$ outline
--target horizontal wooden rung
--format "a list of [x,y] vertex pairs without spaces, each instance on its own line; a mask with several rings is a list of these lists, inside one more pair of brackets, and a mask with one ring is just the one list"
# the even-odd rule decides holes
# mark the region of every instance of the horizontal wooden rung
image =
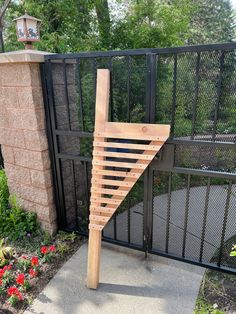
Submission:
[[135,170],[137,171],[136,173],[132,171],[133,172],[117,171],[110,170],[96,169],[98,168],[94,165],[92,170],[92,174],[95,175],[103,175],[108,176],[119,177],[136,178],[136,179],[140,177],[140,171],[142,170]]
[[90,207],[90,212],[96,211],[94,212],[100,212],[106,214],[113,214],[115,212],[116,208],[117,207],[113,208],[109,207],[105,206],[106,207],[97,206],[92,203]]
[[116,205],[120,204],[123,199],[106,198],[98,197],[97,197],[93,195],[91,198],[91,202],[96,203],[108,204],[112,204]]
[[100,230],[102,230],[104,226],[103,225],[91,224],[90,222],[89,227],[89,229],[94,230],[102,231]]
[[[122,133],[104,132],[97,132],[93,134],[95,135],[94,136],[98,138],[100,137],[105,138],[112,138],[123,139],[138,140],[142,140],[159,141],[163,143],[164,142],[168,139],[169,135],[168,136],[152,135],[147,135],[143,134],[141,138],[140,135],[136,133],[130,133],[126,132]],[[156,134],[158,134],[157,132]]]
[[113,189],[107,189],[96,187],[92,187],[91,190],[92,192],[97,193],[108,195],[115,195],[126,196],[128,192],[129,191],[125,191]]
[[157,152],[161,147],[162,146],[162,142],[161,141],[159,146],[158,144],[157,146],[158,142],[153,145],[152,144],[148,145],[135,143],[128,143],[112,142],[94,141],[93,145],[96,147],[101,147],[116,148],[120,148],[136,150],[140,150],[145,151],[145,150],[149,151],[153,151]]
[[138,136],[139,139],[144,139],[142,138],[147,137],[148,139],[152,136],[156,136],[157,135],[163,137],[169,136],[170,129],[170,125],[162,124],[148,124],[138,123],[116,122],[105,122],[104,127],[105,132],[113,134],[120,134],[124,133],[126,134],[128,133],[133,135]]
[[124,153],[118,152],[100,151],[94,150],[93,152],[93,156],[107,157],[120,158],[132,159],[143,160],[151,160],[154,158],[155,154],[155,152],[151,155],[142,154]]
[[91,221],[106,223],[110,220],[111,217],[96,215],[91,214],[92,215],[89,215],[90,222]]
[[147,165],[149,162],[143,164],[135,163],[120,162],[112,161],[107,161],[96,159],[96,157],[94,157],[93,160],[93,165],[107,166],[123,168],[140,169],[144,169],[148,166]]
[[[100,179],[96,179],[94,176],[92,183],[92,187],[97,185],[96,184],[102,185],[115,186],[132,187],[133,185],[136,181],[135,178],[132,182],[130,181],[124,181],[126,180],[122,181],[116,180]],[[94,183],[95,185],[93,185]]]

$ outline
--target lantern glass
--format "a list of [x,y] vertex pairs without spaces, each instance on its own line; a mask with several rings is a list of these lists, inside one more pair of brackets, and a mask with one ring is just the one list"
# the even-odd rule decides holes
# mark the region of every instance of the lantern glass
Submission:
[[34,20],[26,20],[27,38],[28,41],[38,41],[39,39],[39,35],[38,28],[37,26],[38,22]]
[[29,16],[26,12],[26,14],[16,19],[15,18],[16,24],[17,33],[18,41],[29,43],[34,42],[41,40],[40,39],[39,28],[40,20],[31,16]]
[[18,20],[17,23],[17,32],[18,40],[26,40],[26,33],[24,27],[24,23],[23,18],[22,20]]

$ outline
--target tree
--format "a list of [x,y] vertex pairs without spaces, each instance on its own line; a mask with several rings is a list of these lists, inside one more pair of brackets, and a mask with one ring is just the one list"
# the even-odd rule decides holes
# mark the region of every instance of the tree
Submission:
[[[190,24],[191,28],[191,35],[188,42],[190,44],[218,43],[223,42],[229,42],[233,41],[234,37],[234,33],[235,25],[233,13],[230,2],[229,0],[198,0],[196,4],[197,8],[196,12],[192,16]],[[192,0],[192,3],[196,3],[196,1]]]
[[101,40],[101,48],[106,50],[110,48],[110,39],[111,23],[109,9],[107,0],[95,0],[94,2],[94,6],[95,6],[98,23],[98,27],[99,33]]
[[4,21],[4,16],[7,9],[9,5],[11,0],[5,0],[1,9],[0,10],[0,40],[1,50],[4,51],[3,34],[2,36]]

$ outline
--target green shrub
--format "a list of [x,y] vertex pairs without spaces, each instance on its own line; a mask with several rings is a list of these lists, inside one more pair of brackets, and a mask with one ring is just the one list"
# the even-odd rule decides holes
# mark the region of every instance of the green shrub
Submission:
[[29,212],[24,211],[19,205],[15,196],[9,197],[9,193],[7,185],[7,181],[6,176],[2,169],[0,172],[0,218],[1,216],[0,223],[0,238],[7,238],[13,241],[20,239],[24,237],[28,234],[34,234],[38,231],[39,227],[37,221],[37,217],[35,213]]
[[4,170],[0,170],[0,212],[5,208],[7,207],[8,203],[9,196],[9,192],[7,184],[7,179]]

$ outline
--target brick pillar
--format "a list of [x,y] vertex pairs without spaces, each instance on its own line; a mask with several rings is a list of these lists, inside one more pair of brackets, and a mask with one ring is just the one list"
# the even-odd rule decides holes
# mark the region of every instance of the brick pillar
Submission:
[[44,104],[43,101],[39,64],[44,61],[44,52],[26,50],[23,51],[0,54],[0,142],[2,149],[6,174],[8,178],[8,182],[10,193],[16,195],[20,203],[25,210],[36,212],[38,219],[41,223],[42,228],[53,234],[56,230],[56,212],[53,197],[53,189],[51,177],[51,168],[48,149],[48,143],[46,133]]

